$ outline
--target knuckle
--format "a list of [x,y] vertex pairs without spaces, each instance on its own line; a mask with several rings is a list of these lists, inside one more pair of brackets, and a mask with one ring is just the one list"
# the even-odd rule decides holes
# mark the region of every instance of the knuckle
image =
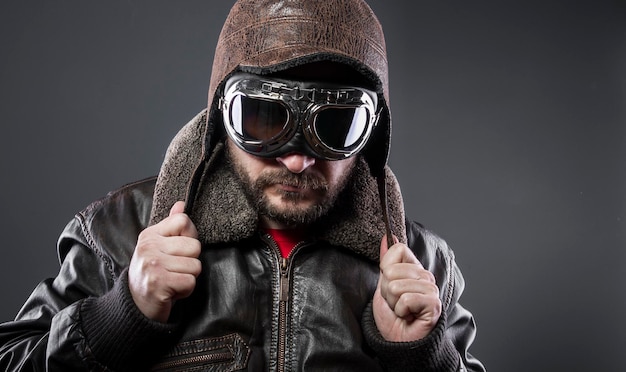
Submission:
[[438,318],[441,313],[442,309],[442,305],[440,299],[437,297],[426,297],[425,301],[430,312],[432,312]]
[[437,302],[436,300],[435,305],[434,309],[436,310],[437,315],[440,315],[442,311],[442,305],[441,301],[437,298]]
[[139,233],[138,237],[138,241],[140,241],[140,242],[146,239],[150,236],[150,228],[146,228]]
[[172,223],[176,225],[178,228],[182,229],[186,229],[192,226],[193,225],[190,218],[185,214],[181,213],[179,213],[172,216],[171,215],[172,221]]
[[192,254],[194,257],[198,257],[200,255],[202,248],[202,246],[199,240],[195,239],[193,239],[193,241],[191,245]]
[[398,276],[398,269],[397,265],[390,265],[386,267],[384,273],[386,278],[393,278]]
[[394,295],[398,295],[402,294],[403,290],[403,287],[401,283],[397,281],[392,281],[388,284],[387,288],[389,293]]
[[151,258],[144,261],[145,262],[144,267],[149,270],[162,267],[161,266],[161,262],[158,258],[154,257],[151,257]]
[[185,275],[184,278],[184,286],[187,290],[191,291],[195,288],[196,282],[196,277],[192,275]]
[[408,294],[404,293],[406,294],[400,294],[402,295],[398,296],[396,303],[396,307],[400,307],[405,308],[410,301],[408,297],[409,297]]
[[429,285],[430,293],[432,293],[438,300],[439,296],[439,292],[440,292],[439,288],[436,284],[432,283],[428,283]]
[[182,275],[179,279],[179,287],[177,288],[175,298],[179,299],[189,297],[195,288],[196,284],[196,277],[192,275]]
[[148,291],[153,291],[159,288],[161,288],[161,280],[162,276],[160,275],[149,274],[145,276],[144,280],[145,284],[145,288],[146,287]]
[[422,270],[424,271],[423,275],[425,280],[429,281],[431,283],[436,283],[436,281],[435,277],[433,273],[427,270]]
[[202,271],[202,265],[201,261],[196,259],[194,262],[193,274],[196,278]]
[[396,301],[394,310],[398,315],[403,316],[408,315],[411,311],[412,306],[414,303],[413,298],[414,297],[409,294],[405,293],[398,297]]
[[155,288],[159,287],[163,276],[161,272],[162,267],[160,261],[155,258],[149,258],[151,259],[140,260],[137,265],[132,267],[132,270],[129,270],[129,275],[140,279],[142,286],[148,290],[152,290]]
[[138,238],[138,242],[135,248],[135,252],[140,255],[146,255],[154,251],[158,250],[159,245],[159,241],[153,235],[149,234],[145,234],[142,232]]
[[165,291],[160,291],[155,297],[157,302],[161,304],[162,305],[169,304],[172,300],[172,296],[168,293]]

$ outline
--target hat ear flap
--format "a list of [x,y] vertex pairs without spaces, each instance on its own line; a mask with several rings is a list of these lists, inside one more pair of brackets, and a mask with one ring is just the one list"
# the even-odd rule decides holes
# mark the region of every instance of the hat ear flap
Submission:
[[384,169],[387,163],[390,149],[391,128],[390,121],[389,112],[385,106],[379,113],[377,124],[374,128],[371,134],[368,142],[362,151],[363,156],[369,165],[372,176],[377,177],[384,177]]

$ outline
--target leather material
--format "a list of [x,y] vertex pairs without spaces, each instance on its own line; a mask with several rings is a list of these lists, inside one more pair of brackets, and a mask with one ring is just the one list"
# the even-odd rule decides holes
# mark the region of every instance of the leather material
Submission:
[[369,6],[363,1],[328,0],[324,1],[303,1],[243,0],[236,3],[232,9],[222,29],[216,49],[211,76],[209,102],[214,102],[211,95],[229,74],[239,66],[256,70],[260,74],[277,71],[319,59],[314,56],[326,54],[325,58],[344,58],[369,69],[378,79],[385,98],[388,102],[388,79],[386,49],[382,27]]
[[[44,364],[51,370],[147,370],[149,365],[174,370],[196,367],[197,360],[183,357],[193,355],[212,361],[211,370],[228,370],[235,367],[250,370],[273,370],[277,367],[281,263],[280,255],[269,237],[258,234],[238,243],[217,243],[203,249],[201,258],[204,268],[192,297],[176,304],[173,317],[177,331],[173,333],[167,329],[149,329],[156,326],[137,315],[128,294],[120,296],[125,305],[117,320],[129,322],[129,329],[119,330],[111,320],[100,325],[101,350],[97,350],[87,326],[90,303],[124,290],[124,271],[130,261],[138,233],[147,226],[155,179],[150,179],[121,189],[89,207],[68,224],[59,241],[59,255],[62,261],[60,273],[55,279],[42,282],[35,290],[14,321],[0,326],[0,367],[7,371],[40,370]],[[288,267],[289,294],[287,307],[285,371],[317,369],[375,370],[383,368],[382,360],[364,343],[370,333],[376,335],[375,329],[363,321],[379,275],[377,264],[348,250],[319,241],[296,247]],[[457,303],[464,284],[451,251],[442,240],[414,223],[407,223],[408,243],[425,267],[435,273],[446,317],[440,323],[441,340],[421,340],[429,345],[433,342],[462,362],[456,367],[483,372],[482,365],[467,352],[475,332],[472,315]],[[144,347],[135,348],[132,341],[136,330],[142,334]],[[115,360],[119,368],[113,368],[103,357],[120,358],[120,352],[128,359]],[[384,362],[387,369],[393,367],[394,359]],[[109,314],[118,311],[112,306],[102,314]],[[106,350],[121,349],[109,355]],[[130,359],[144,364],[132,365]],[[411,349],[414,355],[419,348]]]

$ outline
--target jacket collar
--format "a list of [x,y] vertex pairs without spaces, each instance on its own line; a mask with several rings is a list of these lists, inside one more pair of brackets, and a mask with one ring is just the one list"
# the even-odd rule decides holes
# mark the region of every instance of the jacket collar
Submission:
[[[246,198],[242,187],[236,176],[224,160],[224,143],[218,143],[212,151],[210,158],[204,167],[191,216],[199,233],[200,239],[204,244],[239,241],[255,234],[258,228],[258,215]],[[314,226],[316,238],[348,249],[365,256],[374,261],[378,260],[380,241],[385,231],[376,181],[371,175],[367,164],[363,159],[359,159],[353,176],[334,208]],[[166,217],[173,203],[179,200],[185,200],[189,181],[202,153],[203,130],[207,112],[203,111],[194,118],[179,132],[170,145],[167,152],[156,183],[150,223],[154,224]],[[402,196],[396,178],[387,166],[384,172],[387,184],[387,195],[393,231],[400,241],[406,242],[406,234]]]

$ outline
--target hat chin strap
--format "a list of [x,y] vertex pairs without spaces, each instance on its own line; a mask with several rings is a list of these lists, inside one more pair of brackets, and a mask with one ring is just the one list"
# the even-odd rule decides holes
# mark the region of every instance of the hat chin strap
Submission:
[[209,161],[211,153],[214,151],[217,144],[217,138],[219,137],[216,132],[216,126],[210,124],[210,119],[207,113],[204,125],[204,132],[202,146],[202,155],[193,171],[193,172],[187,186],[185,201],[184,213],[191,217],[192,211],[203,173]]
[[378,175],[376,178],[383,216],[382,216],[385,227],[386,238],[387,242],[387,247],[391,247],[395,243],[392,230],[391,225],[389,210],[387,199],[386,182],[384,170],[382,175]]

